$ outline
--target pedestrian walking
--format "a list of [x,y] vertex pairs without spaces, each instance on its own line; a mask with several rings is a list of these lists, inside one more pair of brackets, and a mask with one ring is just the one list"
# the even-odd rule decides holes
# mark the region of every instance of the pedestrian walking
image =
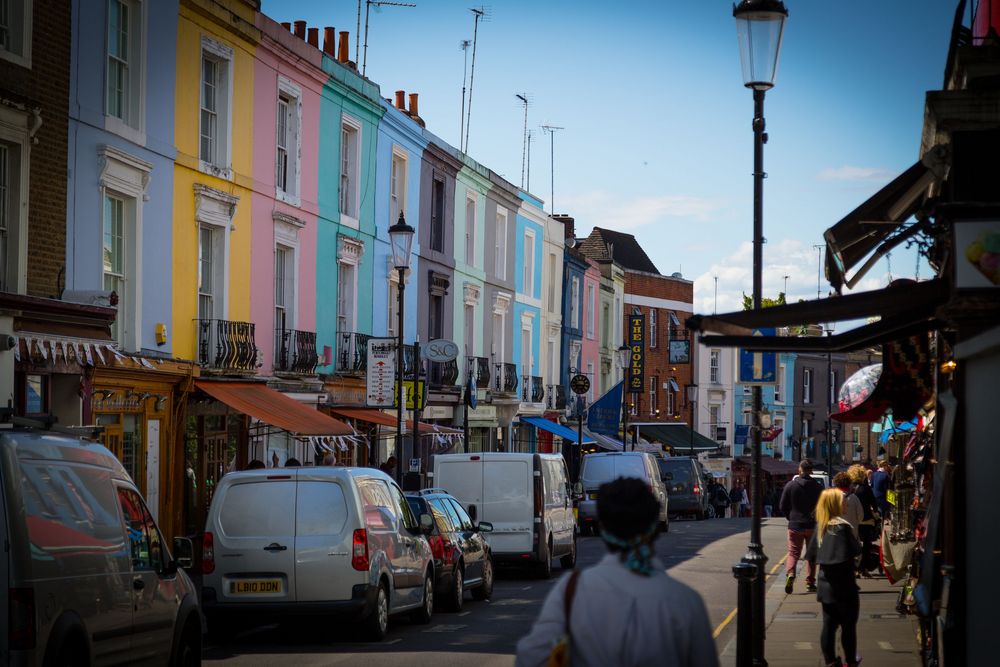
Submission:
[[851,480],[853,492],[860,502],[863,510],[862,520],[859,524],[859,538],[862,544],[862,551],[859,566],[860,573],[864,576],[870,576],[870,572],[879,567],[879,557],[874,543],[880,536],[881,520],[876,499],[868,481],[868,472],[860,463],[850,466],[847,472]]
[[820,638],[820,645],[827,667],[841,667],[842,663],[836,652],[836,633],[839,626],[841,633],[841,642],[847,667],[856,667],[860,661],[857,651],[857,625],[860,604],[859,591],[854,574],[854,559],[861,551],[861,546],[849,523],[843,516],[843,492],[833,487],[822,492],[816,508],[816,530],[808,545],[806,557],[815,560],[819,566],[817,600],[822,604],[823,622]]
[[715,483],[712,491],[711,500],[715,508],[716,518],[725,518],[727,509],[729,505],[729,494],[723,485],[718,483]]
[[839,472],[834,477],[832,482],[834,487],[843,493],[844,509],[843,516],[850,524],[856,537],[859,537],[859,526],[863,518],[864,513],[861,502],[852,490],[850,476],[845,472]]
[[397,460],[395,456],[389,456],[388,459],[378,468],[383,472],[384,472],[390,476],[394,476]]
[[[799,474],[785,485],[779,504],[781,512],[787,517],[788,523],[787,533],[788,549],[785,590],[786,594],[792,593],[796,576],[796,569],[804,547],[812,536],[815,528],[815,508],[820,495],[823,490],[822,485],[811,476],[814,467],[809,459],[803,459],[799,466]],[[816,590],[815,575],[815,562],[806,558],[806,581],[807,591],[812,592]]]
[[769,518],[773,516],[773,490],[769,488],[763,495],[763,503],[764,517]]
[[740,516],[739,511],[742,500],[745,494],[743,493],[741,482],[736,481],[730,491],[729,496],[731,511],[731,515],[733,518]]
[[740,511],[740,516],[747,517],[745,516],[750,516],[750,500],[746,488],[741,486]]
[[884,460],[879,460],[877,470],[872,474],[870,482],[873,494],[877,504],[880,514],[884,518],[889,516],[889,506],[887,495],[890,485],[891,471],[888,462]]
[[719,663],[705,604],[697,592],[667,574],[664,565],[654,554],[653,544],[658,531],[659,503],[645,483],[635,478],[619,478],[598,488],[597,512],[601,535],[609,552],[593,567],[561,578],[552,588],[531,631],[517,643],[517,667],[535,667],[549,664],[550,655],[561,639],[567,641],[572,664],[576,667],[615,665],[621,667],[656,665],[675,667],[718,667]]

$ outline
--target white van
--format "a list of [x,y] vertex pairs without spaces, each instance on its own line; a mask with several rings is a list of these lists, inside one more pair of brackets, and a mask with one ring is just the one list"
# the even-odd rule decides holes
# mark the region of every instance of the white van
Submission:
[[386,635],[389,615],[409,611],[418,623],[430,622],[434,597],[434,575],[432,553],[424,534],[433,528],[433,518],[427,514],[416,517],[393,479],[375,468],[307,467],[249,470],[225,475],[217,485],[207,517],[203,545],[203,603],[210,633],[225,634],[238,619],[284,620],[296,616],[337,617],[358,623],[366,639],[378,641]]
[[443,488],[464,506],[474,521],[488,521],[494,529],[486,534],[494,559],[499,562],[536,563],[542,576],[551,577],[551,558],[559,558],[564,569],[575,567],[577,548],[572,496],[565,462],[561,454],[497,453],[448,454],[434,456],[432,466],[433,486]]
[[175,560],[141,496],[119,461],[104,445],[69,434],[5,424],[0,439],[0,542],[6,546],[0,557],[0,586],[6,596],[0,604],[0,665],[164,664],[189,665],[201,663],[202,618],[194,585],[180,567],[190,567],[193,553],[190,539],[175,538]]

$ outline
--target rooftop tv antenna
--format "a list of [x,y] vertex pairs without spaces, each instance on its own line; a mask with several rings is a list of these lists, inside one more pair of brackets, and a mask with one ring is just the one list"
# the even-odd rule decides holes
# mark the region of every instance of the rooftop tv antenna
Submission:
[[472,43],[473,50],[471,70],[469,80],[469,99],[465,125],[465,136],[463,152],[468,153],[468,143],[469,129],[471,121],[471,115],[474,79],[477,45],[478,25],[480,21],[488,21],[491,14],[491,9],[485,6],[470,9],[474,16],[474,33]]
[[[369,19],[370,6],[375,6],[377,13],[382,6],[409,7],[416,7],[416,4],[398,2],[383,0],[365,0],[365,15],[364,38],[364,43],[362,67],[362,76],[365,76],[366,68],[368,41]],[[356,56],[355,62],[357,62],[357,46],[356,49]],[[360,13],[360,5],[359,7],[359,15]]]
[[529,129],[527,133],[527,172],[525,192],[530,192],[530,171],[531,149],[531,144],[533,139],[532,130]]
[[541,125],[542,129],[550,135],[550,162],[551,184],[550,214],[555,214],[554,201],[554,133],[565,128],[563,127],[548,125]]
[[521,188],[526,189],[526,161],[527,157],[528,125],[527,121],[528,117],[528,107],[531,101],[529,94],[525,92],[521,94],[515,94],[515,97],[523,103],[524,113],[524,126],[522,136],[522,157]]
[[460,129],[459,140],[461,146],[464,134],[465,114],[466,83],[468,79],[468,47],[472,44],[472,40],[461,40],[460,47],[463,52],[464,57],[463,72],[462,99],[462,106],[460,118]]
[[822,251],[826,246],[822,244],[816,244],[812,246],[817,252],[817,299],[821,298],[821,255]]

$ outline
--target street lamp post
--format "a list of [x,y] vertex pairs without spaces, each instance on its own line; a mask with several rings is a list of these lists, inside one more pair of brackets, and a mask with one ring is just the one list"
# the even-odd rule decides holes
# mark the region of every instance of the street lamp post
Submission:
[[[762,207],[763,181],[763,146],[767,138],[763,111],[765,91],[773,87],[787,12],[782,0],[742,0],[734,9],[744,85],[753,91],[754,108],[753,129],[754,133],[753,246],[753,310],[761,309],[763,224]],[[753,385],[753,444],[751,489],[752,503],[752,517],[750,542],[742,563],[734,567],[733,574],[742,582],[746,581],[748,570],[744,565],[754,565],[757,571],[753,572],[752,595],[739,595],[739,625],[745,625],[749,614],[750,622],[742,631],[738,628],[737,667],[749,665],[762,666],[767,664],[764,655],[764,583],[767,558],[764,553],[761,538],[762,497],[760,412],[762,407],[761,386]],[[745,608],[748,596],[751,600],[751,609]]]
[[623,343],[617,350],[617,365],[623,370],[622,388],[623,442],[623,452],[627,451],[628,433],[628,415],[627,392],[627,368],[628,370],[631,354],[631,348],[627,345]]
[[697,401],[698,387],[697,383],[690,383],[685,385],[686,395],[689,407],[690,417],[690,432],[689,455],[693,458],[695,455],[694,451],[695,413],[695,405]]
[[[402,476],[403,456],[402,447],[404,402],[403,398],[404,374],[404,311],[404,299],[405,273],[409,267],[414,228],[407,224],[401,210],[397,222],[388,229],[392,254],[393,265],[398,273],[397,308],[397,326],[396,369],[397,434],[395,444],[395,452],[396,464],[394,472],[397,483],[402,487]],[[414,387],[416,388],[419,378],[415,378]]]

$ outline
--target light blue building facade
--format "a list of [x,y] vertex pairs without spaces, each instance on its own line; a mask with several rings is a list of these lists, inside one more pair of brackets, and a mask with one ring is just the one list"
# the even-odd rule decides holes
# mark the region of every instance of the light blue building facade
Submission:
[[[779,458],[786,461],[792,461],[794,452],[793,429],[795,386],[795,354],[783,352],[777,355],[776,383],[761,386],[762,406],[771,416],[773,427],[782,431],[772,440],[763,443],[762,455]],[[737,399],[734,403],[733,423],[737,425],[734,456],[748,455],[747,446],[750,440],[745,435],[752,419],[752,386],[738,382],[734,387],[734,393]]]
[[[544,380],[541,369],[540,341],[542,336],[542,263],[546,217],[541,202],[522,190],[518,194],[522,202],[515,219],[514,254],[514,273],[515,297],[513,308],[513,359],[518,371],[520,405],[517,413],[519,417],[541,415],[544,411]],[[521,425],[515,438],[517,448],[523,451],[535,451],[537,439],[535,426]]]

